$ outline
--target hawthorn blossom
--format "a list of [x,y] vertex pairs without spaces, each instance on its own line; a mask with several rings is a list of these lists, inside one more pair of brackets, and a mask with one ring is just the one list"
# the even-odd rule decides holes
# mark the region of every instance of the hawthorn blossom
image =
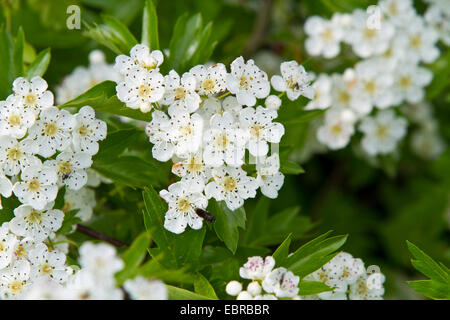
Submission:
[[331,106],[332,101],[330,93],[331,93],[332,83],[330,77],[325,74],[320,74],[314,81],[311,85],[314,91],[314,98],[306,105],[305,110],[321,109],[325,109]]
[[0,227],[0,271],[9,265],[13,258],[13,251],[18,240],[13,234],[9,232],[9,223],[3,223]]
[[255,65],[253,60],[249,59],[246,63],[241,55],[231,63],[231,73],[227,74],[227,88],[231,93],[236,95],[238,103],[248,106],[255,106],[257,97],[259,99],[267,97],[270,91],[270,83],[267,74]]
[[116,249],[112,246],[105,243],[101,243],[95,244],[91,242],[86,242],[80,247],[79,251],[80,255],[79,262],[82,268],[89,272],[93,275],[98,279],[103,279],[104,280],[112,276],[123,268],[124,264],[122,260],[116,256]]
[[72,141],[75,152],[85,152],[91,155],[95,155],[98,151],[98,141],[106,138],[107,130],[106,122],[96,119],[95,115],[95,111],[89,106],[83,106],[75,116],[76,118],[76,124],[74,129],[72,133],[73,140]]
[[58,190],[56,183],[58,178],[56,172],[51,168],[41,165],[33,165],[22,170],[21,177],[21,181],[15,183],[12,190],[22,203],[27,204],[37,210],[43,210],[48,203],[55,200]]
[[406,133],[407,121],[403,118],[396,117],[394,112],[391,110],[387,110],[378,113],[375,117],[368,117],[363,119],[359,127],[359,129],[365,134],[361,142],[363,148],[369,155],[374,156],[378,154],[387,154],[394,151],[397,145],[398,141],[404,137]]
[[274,95],[271,95],[267,97],[264,104],[266,108],[274,110],[278,110],[280,107],[282,102],[280,98],[278,96]]
[[150,52],[148,46],[141,44],[137,44],[132,48],[130,52],[130,56],[122,55],[117,56],[115,62],[114,69],[118,71],[121,75],[128,76],[132,71],[139,70],[150,72],[156,72],[160,71],[158,67],[163,63],[164,58],[163,53],[159,50],[155,50]]
[[279,171],[280,167],[280,162],[279,155],[276,153],[262,160],[262,162],[258,162],[256,166],[258,174],[257,177],[257,181],[262,193],[267,197],[273,199],[278,198],[278,192],[281,188],[284,182],[284,175]]
[[200,96],[195,92],[196,86],[196,78],[192,75],[188,73],[184,73],[181,78],[175,70],[171,70],[168,75],[164,77],[164,82],[165,92],[163,97],[160,102],[165,105],[169,105],[169,109],[168,111],[170,115],[173,115],[174,111],[179,107],[188,112],[191,113],[197,110],[199,107],[201,100]]
[[8,136],[0,136],[0,167],[3,168],[5,174],[11,176],[15,176],[22,170],[32,165],[36,165],[40,164],[40,160],[34,155],[38,152],[39,148],[38,144],[34,141],[30,139],[24,139],[20,141]]
[[199,95],[204,95],[208,96],[216,94],[225,90],[226,88],[226,77],[227,73],[226,69],[224,65],[220,63],[207,66],[202,65],[198,65],[190,69],[189,72],[191,74],[196,78],[196,90]]
[[210,176],[210,168],[204,163],[202,151],[200,151],[186,155],[186,157],[181,159],[172,166],[172,173],[180,177],[182,177],[182,181],[186,181],[188,183],[194,183],[203,182],[203,184],[207,181]]
[[360,276],[354,284],[350,285],[350,289],[349,298],[352,300],[381,300],[384,293],[383,283],[385,280],[385,276],[380,273],[375,273],[370,275],[364,274]]
[[[0,195],[6,198],[10,197],[12,193],[12,190],[13,186],[11,182],[4,174],[3,170],[0,168]],[[1,198],[0,196],[0,209],[2,209]]]
[[240,268],[239,273],[241,278],[255,280],[263,280],[272,270],[275,265],[275,261],[272,256],[268,256],[264,259],[258,256],[249,257],[247,262]]
[[64,218],[64,214],[61,210],[55,209],[51,209],[54,204],[50,203],[42,210],[35,210],[32,206],[24,204],[13,210],[15,217],[10,222],[10,230],[16,235],[33,239],[37,242],[43,241],[53,232],[57,231],[61,226]]
[[30,271],[30,265],[28,261],[20,261],[0,271],[0,298],[17,298],[26,288],[29,283]]
[[424,96],[425,96],[424,87],[431,83],[433,77],[433,73],[427,69],[418,66],[412,63],[405,62],[397,67],[394,76],[394,84],[392,89],[393,95],[393,104],[397,105],[401,103],[405,100],[410,103],[418,103],[423,100]]
[[238,168],[227,166],[224,166],[212,169],[212,175],[214,180],[206,185],[205,190],[205,194],[208,199],[214,198],[218,201],[224,200],[227,206],[231,210],[236,210],[244,204],[244,200],[246,199],[255,197],[258,186],[256,179],[252,177],[248,177],[245,171],[238,167]]
[[185,231],[187,224],[193,229],[200,229],[202,226],[203,219],[195,213],[195,208],[206,209],[208,202],[206,197],[201,193],[204,186],[204,183],[193,183],[191,184],[181,181],[173,184],[168,187],[168,190],[164,190],[160,191],[160,196],[167,202],[169,207],[165,217],[164,227],[168,230],[174,233],[179,234]]
[[181,157],[189,153],[197,152],[201,146],[202,142],[203,126],[203,120],[201,116],[195,113],[191,115],[187,112],[180,109],[174,113],[168,124],[168,129],[169,139],[174,142],[174,154]]
[[26,108],[28,108],[34,112],[37,117],[40,111],[53,105],[54,101],[54,97],[51,91],[47,91],[48,85],[46,81],[39,76],[35,76],[29,81],[22,77],[16,78],[13,83],[13,90],[14,94],[22,99],[22,102]]
[[300,279],[298,276],[296,276],[290,271],[282,267],[280,267],[271,271],[264,279],[262,283],[262,286],[265,291],[269,293],[274,293],[276,297],[283,298],[291,298],[297,295],[299,290],[298,286]]
[[28,129],[34,124],[36,117],[35,113],[30,109],[25,107],[22,103],[21,99],[13,95],[9,95],[5,102],[0,102],[0,135],[8,135],[14,138],[19,139],[23,138],[27,132]]
[[82,189],[76,190],[67,189],[64,195],[64,204],[63,211],[67,212],[78,209],[76,216],[84,222],[88,221],[92,218],[93,210],[96,204],[95,193],[92,189],[87,187],[83,187]]
[[346,146],[349,142],[351,137],[354,133],[354,124],[355,118],[352,112],[348,110],[331,109],[326,112],[324,124],[317,129],[317,137],[318,141],[324,144],[331,149],[335,150],[340,149]]
[[288,62],[283,62],[280,66],[281,76],[277,75],[271,77],[271,83],[274,89],[281,92],[286,92],[289,99],[292,100],[296,100],[302,95],[309,99],[314,99],[314,91],[310,84],[311,80],[311,76],[307,74],[304,67],[300,65],[295,61],[290,61]]
[[398,26],[402,26],[405,22],[409,22],[416,14],[411,0],[382,0],[378,2],[381,9],[382,13],[388,17],[390,22],[391,22]]
[[65,265],[66,258],[65,254],[57,250],[50,251],[44,243],[38,243],[29,253],[29,257],[31,266],[30,277],[34,279],[41,277],[49,277],[57,282],[62,283],[66,281],[69,276],[72,272],[71,268]]
[[269,150],[268,143],[279,143],[285,132],[284,126],[280,123],[271,121],[277,117],[277,112],[274,110],[267,109],[259,105],[256,109],[249,107],[243,109],[240,114],[240,121],[242,129],[248,130],[249,134],[248,145],[249,152],[254,156],[263,156],[267,154]]
[[314,56],[322,54],[326,58],[334,58],[340,51],[340,43],[343,39],[344,33],[337,16],[333,16],[332,20],[326,20],[317,16],[312,16],[307,19],[304,28],[308,37],[305,42],[305,46],[308,53]]
[[65,110],[60,110],[55,107],[49,107],[41,112],[39,118],[34,125],[29,130],[29,138],[35,140],[39,146],[39,150],[38,154],[46,158],[54,155],[56,151],[62,151],[68,148],[72,141],[71,131],[75,128],[76,122],[75,117]]
[[152,280],[141,277],[143,276],[138,276],[132,280],[128,280],[124,282],[124,288],[133,300],[168,300],[168,291],[166,285],[162,281],[156,280]]
[[155,145],[152,148],[152,155],[156,160],[164,162],[169,160],[173,155],[175,147],[174,142],[170,133],[170,119],[168,115],[161,111],[155,110],[152,114],[152,121],[146,125],[146,133],[149,137],[149,141]]

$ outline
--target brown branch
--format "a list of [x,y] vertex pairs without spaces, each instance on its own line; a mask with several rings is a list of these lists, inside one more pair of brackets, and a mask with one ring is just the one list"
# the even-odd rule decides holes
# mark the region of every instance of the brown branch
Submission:
[[261,0],[262,3],[259,9],[258,14],[254,22],[253,29],[250,38],[243,51],[243,57],[247,58],[251,57],[261,46],[263,44],[267,29],[271,19],[271,15],[273,0]]
[[86,226],[85,226],[78,224],[76,226],[76,231],[77,231],[84,234],[96,239],[105,241],[117,247],[126,247],[130,245],[128,244],[123,242],[96,231]]

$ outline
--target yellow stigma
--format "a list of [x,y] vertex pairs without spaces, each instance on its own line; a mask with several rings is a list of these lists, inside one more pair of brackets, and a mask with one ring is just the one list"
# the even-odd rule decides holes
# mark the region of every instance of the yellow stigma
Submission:
[[58,128],[55,122],[49,122],[45,127],[44,131],[47,136],[53,136],[57,133],[58,129]]
[[191,157],[188,162],[187,164],[187,168],[189,172],[199,172],[202,168],[203,166],[200,160],[199,160],[195,157]]
[[228,144],[228,140],[226,134],[221,134],[217,136],[216,135],[215,142],[215,146],[220,150],[225,150]]
[[27,252],[23,246],[23,245],[20,244],[17,248],[15,252],[14,251],[14,255],[18,258],[25,258],[27,256]]
[[376,91],[376,83],[373,81],[367,81],[364,83],[364,87],[366,91],[372,94]]
[[363,34],[366,39],[370,39],[374,38],[376,34],[376,30],[374,29],[370,29],[366,27]]
[[409,88],[412,82],[410,77],[406,76],[402,76],[399,80],[399,86],[405,89]]
[[153,61],[149,63],[148,64],[141,60],[142,61],[136,60],[135,59],[135,63],[148,70],[148,71],[153,69],[157,67],[157,64]]
[[175,94],[175,100],[184,100],[186,95],[186,90],[184,88],[180,87],[176,89]]
[[13,127],[15,126],[19,126],[21,123],[21,119],[19,115],[15,114],[13,115],[11,115],[8,120],[9,125]]
[[181,135],[185,137],[188,137],[192,135],[193,134],[193,130],[191,126],[189,125],[185,125],[187,126],[183,126],[178,129]]
[[37,98],[35,94],[28,94],[25,98],[24,100],[25,104],[31,106],[29,105],[34,106],[36,104],[37,100]]
[[332,125],[331,131],[333,135],[340,135],[342,133],[342,129],[341,125],[337,124],[333,126]]
[[215,86],[215,82],[212,80],[208,78],[201,82],[201,86],[203,90],[207,93],[213,93],[214,91]]
[[191,210],[192,208],[190,203],[188,199],[186,198],[180,198],[177,203],[178,210],[182,212],[187,212]]
[[378,125],[376,131],[376,136],[381,139],[388,137],[389,133],[389,131],[387,127],[383,125]]
[[8,150],[7,155],[10,160],[17,161],[22,157],[23,153],[21,150],[16,147],[15,147]]
[[250,135],[254,138],[258,139],[261,138],[262,134],[262,131],[263,127],[259,125],[254,125],[250,127]]
[[333,39],[333,32],[331,28],[326,28],[325,30],[321,32],[321,35],[324,40],[329,41]]
[[61,174],[66,175],[70,173],[71,173],[71,164],[69,162],[65,161],[62,161],[58,163],[58,170]]
[[239,80],[240,86],[240,87],[244,89],[248,89],[249,85],[249,80],[253,80],[253,78],[252,77],[248,78],[245,76],[241,76]]
[[345,104],[349,103],[351,98],[349,93],[346,91],[341,91],[338,97],[338,99],[341,103],[345,103]]
[[50,274],[54,268],[53,267],[46,263],[44,263],[41,267],[40,269],[41,273],[46,274]]
[[237,188],[237,183],[235,179],[231,177],[226,177],[223,181],[222,183],[223,187],[226,192],[231,192],[236,190]]
[[23,287],[23,282],[22,282],[18,280],[14,280],[13,283],[12,281],[9,288],[12,295],[16,295],[20,293]]
[[35,192],[39,190],[40,186],[40,182],[36,179],[32,179],[28,184],[28,190],[32,192]]
[[422,39],[420,35],[415,35],[410,38],[410,43],[411,47],[416,49],[420,47],[421,47],[422,43]]
[[142,98],[148,98],[150,95],[152,90],[150,86],[146,84],[141,84],[138,89],[138,96]]
[[29,224],[41,224],[42,220],[42,213],[38,211],[34,210],[32,210],[32,212],[27,216],[27,220]]
[[83,137],[87,135],[88,134],[88,130],[86,126],[84,125],[83,125],[79,127],[78,130],[77,129],[79,135]]

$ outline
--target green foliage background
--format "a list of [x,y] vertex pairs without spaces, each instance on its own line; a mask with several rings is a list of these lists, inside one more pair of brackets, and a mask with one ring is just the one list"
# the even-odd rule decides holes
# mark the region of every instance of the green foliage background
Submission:
[[[349,235],[343,250],[363,259],[367,265],[377,264],[386,275],[386,298],[424,298],[409,287],[405,280],[418,280],[430,275],[419,268],[420,273],[413,268],[405,240],[409,240],[444,265],[450,265],[449,228],[450,153],[448,149],[437,161],[424,161],[413,155],[405,143],[396,155],[383,158],[375,165],[355,156],[355,146],[314,157],[301,167],[287,159],[292,153],[301,151],[309,121],[321,113],[301,111],[305,101],[296,104],[284,101],[279,117],[287,129],[281,145],[282,171],[288,175],[278,199],[272,201],[260,196],[247,202],[244,209],[231,212],[220,203],[211,201],[209,209],[217,214],[217,223],[196,231],[191,230],[178,237],[161,228],[165,205],[155,193],[171,184],[170,164],[159,162],[151,158],[151,147],[143,130],[117,120],[112,114],[124,115],[148,121],[151,116],[124,107],[115,96],[115,83],[105,82],[63,106],[77,108],[87,104],[93,106],[108,124],[108,138],[100,144],[100,151],[94,158],[93,168],[115,182],[97,189],[98,204],[90,227],[132,245],[124,255],[128,271],[117,275],[119,284],[137,273],[158,277],[172,285],[169,290],[171,298],[223,298],[225,282],[238,277],[238,268],[249,256],[271,254],[283,243],[276,253],[277,262],[290,267],[302,276],[329,260],[346,240],[344,236],[333,237],[326,243],[318,236],[332,229],[335,235]],[[0,25],[0,99],[9,95],[12,81],[17,76],[42,74],[48,66],[44,76],[52,89],[78,65],[87,65],[88,52],[101,47],[110,63],[118,53],[125,52],[143,36],[152,48],[171,48],[171,57],[163,66],[163,73],[174,67],[180,73],[199,63],[209,60],[228,63],[241,54],[250,57],[260,49],[275,51],[284,60],[294,59],[303,63],[307,60],[302,29],[306,17],[316,14],[326,17],[337,11],[347,12],[359,7],[366,7],[375,1],[353,0],[330,1],[326,0],[273,0],[271,13],[265,20],[264,36],[253,47],[249,47],[259,15],[266,1],[182,0],[154,1],[157,13],[142,0],[1,0]],[[450,93],[450,51],[443,48],[442,56],[431,67],[436,77],[428,89],[428,99],[432,101],[445,142],[450,143]],[[341,71],[355,63],[353,58],[343,60],[327,61],[312,58],[306,62],[307,71]],[[81,30],[68,30],[65,25],[67,5],[80,5],[83,24]],[[287,257],[287,248],[296,249],[315,237],[322,254],[313,257],[300,249],[294,258]],[[3,200],[5,209],[1,211],[1,221],[7,221],[15,204],[14,199]],[[87,240],[85,236],[74,232],[69,237],[76,242]],[[314,292],[320,289],[306,283],[301,292]],[[198,49],[190,56],[186,55],[187,49],[194,42]],[[420,1],[414,1],[418,10],[423,12],[424,4]],[[141,23],[144,9],[149,23]],[[66,215],[69,226],[77,222]],[[417,250],[411,253],[418,259]]]

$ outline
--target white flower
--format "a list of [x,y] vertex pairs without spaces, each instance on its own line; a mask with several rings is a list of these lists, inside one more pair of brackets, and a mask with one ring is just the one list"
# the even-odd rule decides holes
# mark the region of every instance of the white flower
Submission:
[[237,296],[242,290],[242,284],[239,282],[234,280],[229,282],[228,282],[225,289],[227,294],[233,296]]
[[228,166],[212,169],[213,181],[207,184],[205,188],[205,193],[207,198],[214,198],[219,201],[225,200],[227,207],[231,210],[236,210],[244,204],[244,200],[246,199],[255,197],[258,186],[256,179],[252,177],[248,177],[245,171],[240,168],[236,168]]
[[176,109],[176,108],[180,107],[184,110],[190,113],[196,111],[199,107],[201,100],[200,96],[195,92],[196,86],[196,80],[194,76],[188,73],[184,73],[181,78],[175,70],[171,70],[168,75],[164,77],[165,92],[163,97],[161,103],[165,105],[170,105],[168,112],[171,116]]
[[48,277],[39,277],[41,278],[34,279],[32,283],[28,286],[25,292],[21,295],[21,299],[26,300],[71,300],[75,299],[73,292],[66,287],[59,283],[53,280]]
[[270,83],[268,80],[268,75],[257,67],[252,59],[248,60],[245,64],[243,57],[241,55],[231,63],[231,73],[227,75],[227,88],[231,93],[236,95],[237,100],[240,104],[248,106],[255,106],[257,97],[259,99],[267,97],[270,91]]
[[168,116],[163,111],[155,110],[152,114],[152,120],[146,127],[146,132],[149,137],[149,141],[154,144],[152,151],[153,158],[157,159],[156,160],[164,162],[169,160],[173,156],[174,150],[174,144],[171,139],[170,130],[170,120]]
[[[4,174],[2,169],[0,168],[0,195],[6,198],[10,197],[12,193],[12,190],[13,186],[11,182]],[[0,196],[0,209],[2,209],[1,198]]]
[[24,290],[29,282],[28,282],[30,275],[30,265],[28,261],[20,261],[3,270],[0,270],[0,298],[17,298]]
[[208,66],[198,65],[190,69],[189,72],[191,74],[196,78],[196,89],[199,95],[212,95],[224,91],[226,88],[226,78],[227,72],[224,64],[219,63]]
[[279,298],[291,298],[297,295],[299,290],[298,285],[300,278],[296,276],[290,271],[282,267],[280,267],[271,271],[264,279],[262,283],[262,286],[265,291],[269,293],[273,293]]
[[[94,270],[81,268],[74,276],[69,278],[67,285],[67,288],[72,295],[72,299],[83,300],[118,300],[123,299],[123,294],[121,289],[115,287],[115,278],[110,274],[104,275],[95,273]],[[101,261],[104,259],[100,259],[97,263],[101,264],[109,261]]]
[[[237,122],[239,119],[239,115],[243,108],[242,104],[238,102],[237,98],[234,96],[230,95],[228,96],[222,100],[222,111],[224,112],[228,112],[233,115],[234,118]],[[219,111],[215,113],[220,113]]]
[[127,107],[134,109],[139,109],[145,113],[149,112],[152,108],[152,104],[160,100],[164,94],[164,76],[158,72],[147,72],[141,69],[135,69],[126,76],[123,81],[119,82],[116,87],[117,95],[118,99],[126,104]]
[[284,182],[284,175],[279,171],[280,167],[280,162],[279,155],[276,153],[266,158],[261,162],[257,163],[256,169],[258,173],[257,177],[257,181],[262,193],[269,198],[274,199],[278,197],[278,192],[281,188]]
[[254,257],[249,257],[247,262],[240,268],[239,273],[241,278],[255,280],[263,280],[272,270],[275,265],[275,261],[272,256],[268,256],[264,259],[258,256],[252,256]]
[[321,109],[325,109],[331,106],[332,102],[331,95],[332,82],[329,76],[325,74],[320,74],[315,81],[311,85],[314,91],[314,99],[312,100],[306,105],[305,110]]
[[271,77],[271,83],[274,89],[281,92],[286,92],[289,99],[292,100],[296,100],[302,95],[309,99],[314,99],[314,89],[310,85],[311,77],[306,72],[304,67],[300,65],[295,61],[290,61],[281,63],[280,68],[281,72],[281,76],[277,75]]
[[201,146],[202,142],[203,128],[203,120],[201,116],[197,114],[190,115],[188,112],[178,109],[173,115],[169,122],[169,127],[168,129],[170,140],[175,143],[174,152],[178,157],[182,157],[188,154],[197,152]]
[[421,157],[428,159],[437,159],[443,152],[446,148],[446,144],[437,132],[426,130],[421,129],[414,133],[411,137],[411,147],[414,152]]
[[21,240],[16,242],[13,251],[13,258],[14,264],[23,261],[27,261],[28,263],[28,253],[34,248],[36,244],[33,238],[29,237],[26,237]]
[[213,115],[210,120],[210,128],[205,133],[203,138],[204,144],[203,160],[207,166],[216,167],[222,166],[225,163],[231,166],[240,166],[244,164],[245,148],[248,138],[248,131],[239,128],[232,115],[226,111],[222,115],[218,114]]
[[383,283],[385,279],[384,275],[380,273],[375,273],[369,276],[367,274],[363,274],[354,284],[350,285],[350,289],[349,298],[352,300],[382,300],[383,298],[384,290]]
[[175,163],[172,167],[172,173],[180,177],[182,177],[182,181],[189,183],[195,183],[200,180],[203,184],[209,179],[210,175],[210,168],[206,166],[203,160],[202,151],[198,151],[200,152],[188,154],[185,158],[180,161]]
[[334,150],[344,148],[349,142],[351,137],[354,133],[354,124],[355,118],[352,112],[348,110],[331,109],[326,112],[325,117],[325,121],[323,125],[317,130],[317,139],[322,143]]
[[51,209],[52,203],[43,210],[37,210],[29,205],[21,205],[14,210],[15,217],[10,221],[10,230],[14,233],[19,236],[32,238],[37,242],[42,242],[53,232],[57,231],[61,226],[64,218],[64,214],[61,210],[55,209]]
[[81,267],[85,269],[94,275],[98,280],[112,277],[115,273],[119,271],[124,267],[124,263],[121,259],[117,257],[116,253],[116,249],[112,246],[105,243],[101,243],[95,244],[91,242],[85,242],[79,249],[80,256],[79,261]]
[[[425,13],[424,17],[428,25],[430,25],[437,31],[442,42],[448,46],[450,45],[450,9],[445,10],[445,9],[440,7],[440,5],[435,3],[430,5]],[[447,8],[449,7],[447,4]]]
[[12,260],[15,246],[18,241],[14,235],[9,232],[9,223],[3,223],[0,227],[0,270],[1,270],[8,266]]
[[72,133],[73,141],[74,151],[79,152],[85,152],[91,155],[95,155],[98,151],[99,146],[97,141],[102,140],[106,138],[107,131],[107,127],[105,122],[95,118],[95,111],[89,106],[83,106],[75,116],[77,121],[75,128]]
[[48,277],[60,283],[65,282],[70,274],[72,273],[72,269],[66,266],[65,265],[66,258],[65,254],[57,250],[50,251],[44,243],[38,243],[36,247],[29,252],[29,257],[31,265],[31,270],[30,277],[34,279],[43,276]]
[[326,58],[334,58],[340,51],[340,42],[342,41],[344,33],[339,22],[338,17],[333,17],[330,21],[317,16],[312,16],[307,19],[304,28],[308,37],[305,42],[305,47],[309,54],[316,56],[322,54]]
[[0,136],[0,165],[3,169],[5,174],[12,176],[16,175],[22,170],[29,166],[34,165],[40,164],[40,160],[34,155],[38,152],[39,148],[37,143],[30,139],[24,139],[19,142],[15,139],[8,136]]
[[164,228],[174,233],[179,234],[185,231],[187,224],[193,229],[200,229],[202,226],[203,219],[195,213],[195,208],[206,209],[208,202],[205,196],[201,193],[204,185],[203,183],[190,184],[181,181],[173,184],[168,187],[168,190],[164,190],[160,191],[160,195],[168,204],[168,210],[165,216]]
[[269,149],[268,142],[273,143],[279,143],[285,132],[284,127],[281,123],[273,122],[271,121],[277,117],[277,112],[274,110],[267,109],[259,105],[256,109],[249,107],[243,109],[240,114],[240,121],[242,128],[249,131],[248,148],[251,155],[256,156],[262,156],[266,155]]
[[36,140],[39,146],[39,150],[38,154],[47,158],[55,154],[56,151],[64,151],[69,145],[70,147],[72,137],[70,132],[74,129],[76,122],[75,118],[67,110],[60,110],[55,107],[49,107],[41,112],[39,119],[29,130],[29,138]]
[[[220,113],[223,111],[222,106],[220,101],[214,98],[210,97],[211,98],[204,99],[201,104],[201,106],[196,112],[196,114],[200,115],[204,121],[204,128],[206,129],[209,125],[209,121],[211,117],[215,114]],[[229,95],[227,98],[230,97]],[[237,99],[236,102],[237,104]]]
[[56,171],[58,175],[58,181],[59,185],[66,185],[70,189],[75,190],[79,190],[86,184],[88,179],[86,169],[90,167],[92,163],[92,160],[90,155],[84,152],[79,152],[75,153],[70,151],[64,151],[57,156],[55,160],[48,160],[43,164],[49,167]]
[[277,110],[280,108],[281,104],[282,103],[280,98],[278,96],[274,95],[271,95],[267,97],[265,101],[265,107],[269,109]]
[[85,222],[90,220],[92,216],[93,212],[93,208],[95,207],[96,203],[95,195],[95,191],[90,188],[84,187],[79,190],[73,190],[67,189],[64,195],[64,199],[65,203],[63,209],[64,212],[66,212],[77,209],[79,210],[76,215],[78,217]]
[[262,290],[262,288],[259,282],[257,281],[253,281],[248,284],[247,289],[248,292],[255,297],[261,294]]
[[421,17],[417,17],[409,20],[407,24],[397,36],[394,43],[399,46],[405,48],[406,59],[418,62],[422,61],[426,63],[430,63],[436,60],[439,56],[440,52],[436,45],[439,38],[438,33],[433,29],[425,25],[424,21]]
[[358,278],[365,273],[364,263],[360,258],[355,258],[350,254],[345,252],[341,252],[331,260],[339,263],[342,267],[342,273],[339,278],[340,281],[344,281],[348,284],[354,284]]
[[14,94],[22,99],[22,103],[28,108],[32,110],[37,116],[41,110],[42,110],[53,105],[54,99],[53,94],[49,91],[47,91],[48,86],[46,81],[40,77],[37,76],[32,78],[29,83],[25,78],[21,77],[14,80],[13,85],[13,90]]
[[404,137],[406,133],[407,121],[403,118],[396,117],[394,112],[391,110],[387,110],[378,113],[375,117],[368,117],[363,119],[359,127],[359,129],[365,134],[361,142],[363,148],[369,155],[374,156],[378,154],[387,154],[395,150],[398,142],[400,140]]
[[166,285],[161,281],[157,280],[153,280],[147,279],[141,276],[139,276],[132,280],[126,280],[123,286],[133,300],[168,300],[168,291]]
[[400,104],[405,100],[410,103],[418,103],[423,100],[425,95],[424,88],[426,86],[430,83],[433,77],[433,73],[428,69],[420,67],[413,63],[408,63],[406,62],[397,66],[394,74],[393,97],[393,104],[396,105]]
[[361,58],[367,58],[374,55],[380,55],[387,51],[389,47],[391,38],[393,37],[395,30],[392,24],[387,21],[380,22],[380,28],[369,28],[367,24],[369,16],[363,9],[358,9],[353,12],[352,18],[352,27],[346,34],[346,41],[351,44],[354,52]]
[[56,172],[52,169],[42,165],[33,165],[22,170],[21,177],[21,181],[14,184],[13,191],[22,203],[27,204],[38,210],[42,210],[50,202],[55,200],[58,190],[56,183],[58,178]]
[[409,23],[413,19],[416,14],[411,0],[382,0],[379,2],[379,6],[382,12],[389,18],[389,22],[393,23],[397,26],[403,27],[405,23]]
[[30,109],[25,107],[22,103],[21,99],[13,95],[10,95],[5,102],[0,102],[0,135],[8,135],[14,138],[18,139],[23,138],[29,128],[34,124],[36,117],[35,113]]
[[160,50],[155,50],[150,52],[148,46],[141,44],[137,44],[131,49],[130,53],[130,57],[125,55],[120,55],[116,57],[114,68],[123,75],[127,76],[132,70],[139,69],[145,71],[159,71],[158,67],[163,63],[164,57]]

